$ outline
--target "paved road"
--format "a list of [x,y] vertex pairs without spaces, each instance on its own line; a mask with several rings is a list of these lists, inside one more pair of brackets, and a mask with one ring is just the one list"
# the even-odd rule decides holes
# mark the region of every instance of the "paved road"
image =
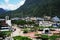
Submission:
[[13,26],[13,28],[16,29],[15,31],[11,33],[11,35],[12,37],[22,35],[22,33],[21,29],[16,26],[18,25]]
[[17,27],[17,25],[16,25],[11,28],[17,29],[11,33],[11,36],[5,38],[4,40],[13,40],[13,38],[11,37],[19,36],[21,33],[22,35],[21,30],[21,29]]

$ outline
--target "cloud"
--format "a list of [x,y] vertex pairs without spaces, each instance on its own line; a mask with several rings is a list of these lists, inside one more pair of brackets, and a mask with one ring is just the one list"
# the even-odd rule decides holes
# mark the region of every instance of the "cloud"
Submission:
[[5,3],[8,3],[9,1],[10,0],[5,0]]
[[12,4],[8,3],[9,1],[10,0],[5,0],[5,4],[6,2],[7,4],[0,5],[0,8],[2,8],[6,10],[15,10],[21,6],[25,3],[25,0],[20,1],[20,2],[15,5],[16,4]]
[[4,5],[0,5],[0,8],[7,9],[9,9]]

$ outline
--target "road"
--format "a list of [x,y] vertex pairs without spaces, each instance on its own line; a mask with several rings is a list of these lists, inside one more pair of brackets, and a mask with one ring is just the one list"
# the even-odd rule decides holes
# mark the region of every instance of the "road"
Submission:
[[23,34],[23,33],[20,28],[17,27],[17,25],[14,25],[13,28],[16,29],[15,31],[11,33],[11,35],[12,37],[17,36],[19,36]]

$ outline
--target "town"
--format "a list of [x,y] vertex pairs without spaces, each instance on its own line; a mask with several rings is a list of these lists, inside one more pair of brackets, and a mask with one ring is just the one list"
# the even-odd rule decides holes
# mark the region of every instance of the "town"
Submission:
[[[58,16],[52,17],[48,16],[40,17],[30,17],[18,18],[20,17],[11,18],[8,16],[7,15],[4,19],[0,18],[0,40],[3,40],[1,39],[5,40],[20,40],[19,36],[20,37],[21,37],[22,40],[60,40],[60,18]],[[19,39],[17,39],[17,38],[18,38]]]
[[0,40],[60,40],[60,0],[0,0]]

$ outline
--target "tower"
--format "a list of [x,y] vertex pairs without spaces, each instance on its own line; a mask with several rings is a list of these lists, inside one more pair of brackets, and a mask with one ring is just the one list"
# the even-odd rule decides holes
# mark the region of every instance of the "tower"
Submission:
[[9,16],[7,16],[6,15],[5,20],[9,20]]
[[7,25],[8,23],[8,26],[12,26],[11,21],[9,18],[9,16],[6,16],[5,19]]

